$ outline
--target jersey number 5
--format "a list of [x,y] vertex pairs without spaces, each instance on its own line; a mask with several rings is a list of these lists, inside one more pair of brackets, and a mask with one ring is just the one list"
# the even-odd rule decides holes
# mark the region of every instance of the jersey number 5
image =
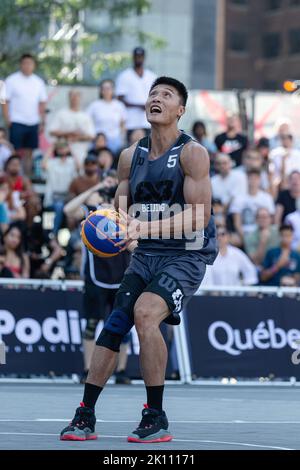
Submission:
[[168,159],[167,166],[169,168],[174,168],[176,164],[177,156],[178,155],[170,155]]

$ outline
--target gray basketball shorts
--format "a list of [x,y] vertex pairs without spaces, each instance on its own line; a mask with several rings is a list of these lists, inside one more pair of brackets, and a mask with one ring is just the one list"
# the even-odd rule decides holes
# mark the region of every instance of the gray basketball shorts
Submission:
[[136,274],[140,276],[146,285],[143,292],[151,292],[157,294],[165,300],[170,310],[171,314],[178,314],[198,289],[203,279],[206,269],[206,265],[195,253],[190,252],[186,252],[172,256],[149,255],[138,253],[133,253],[130,264],[124,275],[131,274]]

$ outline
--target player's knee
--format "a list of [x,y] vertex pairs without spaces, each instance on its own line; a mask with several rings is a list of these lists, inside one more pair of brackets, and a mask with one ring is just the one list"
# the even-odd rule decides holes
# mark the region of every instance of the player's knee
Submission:
[[83,333],[83,339],[88,340],[94,340],[95,338],[95,333],[98,322],[98,320],[93,318],[91,318],[87,320],[87,322],[85,330]]
[[119,352],[120,348],[120,344],[122,343],[123,339],[129,332],[133,325],[133,320],[127,313],[122,310],[114,309],[106,321],[102,330],[96,342],[97,346],[102,346],[112,350],[112,351]]
[[139,303],[134,310],[134,316],[135,326],[137,331],[139,335],[144,334],[148,334],[152,329],[157,327],[153,310],[151,307],[148,303],[142,304],[144,303]]

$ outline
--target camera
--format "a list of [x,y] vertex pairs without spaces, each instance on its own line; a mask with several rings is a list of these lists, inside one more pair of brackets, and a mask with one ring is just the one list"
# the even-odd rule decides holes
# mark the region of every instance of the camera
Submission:
[[117,189],[117,185],[113,185],[115,186],[107,187],[103,188],[98,191],[99,195],[103,198],[104,202],[110,202],[114,197]]

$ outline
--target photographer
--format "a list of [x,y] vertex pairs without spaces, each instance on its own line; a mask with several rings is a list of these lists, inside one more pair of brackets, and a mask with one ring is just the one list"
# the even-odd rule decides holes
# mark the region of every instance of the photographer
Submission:
[[[127,250],[112,258],[101,258],[94,255],[84,247],[84,253],[82,265],[85,286],[84,290],[83,303],[84,312],[87,320],[86,328],[83,334],[84,360],[84,372],[81,380],[83,383],[87,375],[95,342],[95,333],[99,320],[105,320],[106,314],[111,311],[115,295],[117,291],[125,270],[129,263],[130,256]],[[117,186],[116,171],[110,170],[104,180],[98,183],[66,204],[64,212],[67,217],[75,218],[78,222],[87,217],[89,211],[95,211],[100,204],[112,204]],[[125,372],[127,361],[129,334],[121,345],[116,374],[116,383],[130,383],[130,379],[126,376]]]

